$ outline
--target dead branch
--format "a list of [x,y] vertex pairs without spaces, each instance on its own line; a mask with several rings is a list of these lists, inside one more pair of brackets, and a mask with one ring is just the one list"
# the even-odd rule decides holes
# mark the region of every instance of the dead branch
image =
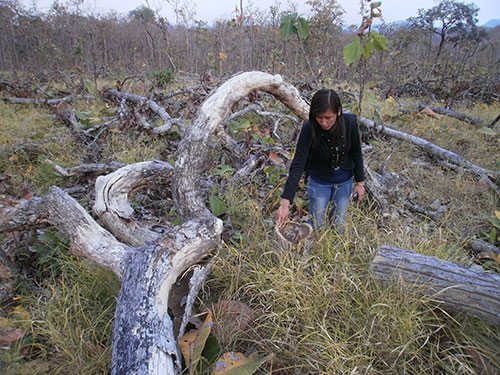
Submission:
[[477,117],[471,116],[470,115],[454,111],[450,109],[424,104],[419,104],[418,107],[420,111],[426,108],[429,108],[436,113],[448,116],[477,126],[482,126],[486,125],[486,121],[483,120]]
[[92,260],[103,267],[112,271],[119,277],[123,277],[122,261],[130,248],[116,240],[109,232],[104,229],[85,211],[81,205],[61,189],[57,187],[52,187],[47,195],[42,198],[33,198],[29,200],[15,201],[0,198],[0,233],[16,231],[27,228],[41,226],[49,224],[56,227],[71,242],[70,249],[73,254],[85,257]]
[[154,161],[137,163],[125,166],[105,176],[101,176],[96,179],[96,194],[95,203],[93,209],[94,213],[99,216],[106,227],[120,240],[132,246],[142,246],[145,242],[153,240],[158,237],[158,233],[156,233],[135,222],[133,219],[134,209],[130,206],[128,198],[130,194],[134,191],[142,187],[154,184],[158,184],[161,177],[165,180],[169,179],[173,172],[173,168],[168,162]]
[[177,90],[171,92],[163,95],[166,98],[171,98],[178,95],[182,95],[188,93],[195,93],[193,92],[200,89],[204,89],[204,86],[200,85],[194,85],[196,86],[192,86]]
[[110,173],[116,170],[125,166],[125,164],[113,161],[107,164],[93,163],[81,164],[81,165],[69,168],[65,168],[50,160],[51,159],[45,159],[44,163],[52,166],[54,170],[62,176],[67,177],[88,173],[91,173],[100,175]]
[[31,98],[11,98],[7,97],[1,98],[5,103],[18,104],[24,104],[45,105],[57,105],[63,103],[68,103],[78,99],[86,99],[90,100],[95,99],[93,96],[87,95],[69,95],[63,98],[53,99]]
[[[180,119],[172,119],[163,106],[161,106],[154,101],[146,97],[126,92],[122,92],[114,89],[110,89],[112,90],[108,90],[103,94],[107,98],[116,97],[122,101],[124,100],[141,106],[145,106],[150,109],[155,113],[163,120],[164,124],[159,127],[153,128],[152,133],[158,135],[170,131],[173,125],[178,126],[180,130],[184,132],[185,130],[184,122]],[[150,127],[148,124],[148,128]]]
[[478,240],[475,240],[471,241],[470,245],[474,251],[478,253],[485,252],[490,252],[495,253],[500,255],[500,248],[489,243],[481,240],[476,239]]
[[500,114],[498,114],[496,118],[488,125],[491,128],[493,128],[496,123],[500,120]]
[[443,160],[468,169],[479,177],[484,179],[489,186],[499,195],[499,189],[497,185],[491,181],[488,173],[485,169],[478,166],[457,154],[442,148],[424,139],[402,132],[393,129],[382,125],[377,125],[371,120],[361,117],[359,120],[361,124],[366,126],[371,129],[375,129],[382,134],[407,142],[411,143],[421,148],[436,157]]
[[[207,149],[199,146],[207,144],[210,136],[230,112],[233,105],[253,91],[258,90],[269,92],[281,101],[297,115],[305,119],[308,115],[309,106],[303,100],[295,87],[285,83],[279,74],[274,76],[261,72],[248,72],[235,76],[227,81],[208,97],[200,108],[197,116],[189,128],[191,130],[182,140],[178,149],[178,155],[175,166],[173,189],[173,194],[177,200],[187,203],[181,207],[178,207],[181,218],[195,217],[207,211],[199,191],[190,187],[196,185],[200,171],[204,170],[205,161],[207,157]],[[189,159],[183,155],[196,155],[199,157]]]

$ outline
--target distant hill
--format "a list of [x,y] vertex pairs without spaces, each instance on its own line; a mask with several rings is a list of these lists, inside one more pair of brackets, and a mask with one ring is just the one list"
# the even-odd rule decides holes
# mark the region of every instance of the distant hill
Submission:
[[[482,25],[481,26],[481,27],[488,28],[495,28],[495,27],[500,25],[500,19],[493,19]],[[405,20],[397,20],[399,21],[395,21],[385,24],[389,26],[399,27],[408,26],[409,23]],[[379,30],[381,25],[377,24],[372,26],[373,29],[378,30]]]
[[482,25],[482,27],[487,28],[493,28],[499,25],[500,25],[500,19],[493,19]]

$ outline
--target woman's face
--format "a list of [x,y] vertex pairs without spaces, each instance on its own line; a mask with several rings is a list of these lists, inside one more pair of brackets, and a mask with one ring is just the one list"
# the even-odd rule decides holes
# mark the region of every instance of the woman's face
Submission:
[[316,116],[316,120],[324,130],[328,130],[332,128],[332,127],[336,121],[337,117],[337,116],[341,113],[337,114],[330,109],[328,109],[328,110]]

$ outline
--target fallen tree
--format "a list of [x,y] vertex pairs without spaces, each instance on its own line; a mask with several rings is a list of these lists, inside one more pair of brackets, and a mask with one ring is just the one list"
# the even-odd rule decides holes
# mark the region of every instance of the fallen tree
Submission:
[[498,186],[493,182],[489,172],[483,168],[478,166],[461,156],[448,150],[444,149],[429,141],[391,128],[377,123],[369,119],[361,117],[358,121],[368,128],[374,130],[379,133],[407,142],[411,143],[417,146],[446,163],[450,164],[451,167],[456,166],[454,167],[462,168],[467,171],[475,174],[481,178],[483,178],[490,188],[495,191],[496,195],[500,193]]
[[[260,72],[248,72],[233,77],[221,86],[206,99],[178,147],[175,164],[173,168],[162,162],[151,161],[124,167],[97,181],[96,186],[98,198],[94,210],[107,227],[108,231],[97,223],[83,208],[79,203],[58,187],[52,187],[46,196],[17,202],[7,199],[0,199],[0,232],[7,232],[45,225],[55,226],[71,242],[70,249],[73,254],[88,258],[117,275],[122,283],[115,313],[112,368],[112,374],[180,374],[182,369],[177,340],[182,335],[200,284],[204,278],[199,276],[207,273],[203,267],[196,266],[192,276],[198,280],[192,284],[180,331],[174,332],[172,318],[168,312],[172,286],[180,275],[219,247],[222,230],[222,221],[212,215],[205,205],[205,199],[198,185],[207,165],[209,142],[217,129],[229,113],[234,104],[255,90],[265,91],[275,96],[301,118],[307,118],[308,106],[301,98],[299,92],[280,77]],[[139,228],[134,224],[127,199],[134,189],[152,183],[166,174],[172,174],[172,190],[174,202],[181,219],[181,224],[161,234]],[[142,238],[134,238],[138,232]]]
[[463,312],[470,315],[500,325],[500,292],[498,288],[500,281],[500,274],[479,270],[456,263],[447,261],[406,250],[388,246],[382,246],[371,263],[371,272],[374,277],[388,283],[404,282],[405,286],[421,294],[429,297],[434,301],[443,305],[448,311]]
[[4,102],[14,104],[23,104],[44,105],[58,105],[62,103],[66,103],[71,102],[77,99],[94,99],[94,97],[89,95],[69,95],[62,98],[53,98],[49,99],[37,98],[23,98],[7,97],[1,98]]

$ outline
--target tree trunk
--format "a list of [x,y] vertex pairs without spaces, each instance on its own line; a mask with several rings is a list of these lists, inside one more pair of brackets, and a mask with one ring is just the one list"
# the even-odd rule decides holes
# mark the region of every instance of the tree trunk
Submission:
[[120,242],[109,232],[103,228],[72,198],[57,187],[52,187],[46,197],[17,202],[0,197],[0,233],[48,223],[58,228],[71,242],[71,252],[89,258],[118,275],[123,280],[115,314],[112,367],[112,375],[180,374],[182,369],[177,340],[182,335],[199,287],[199,282],[191,282],[188,301],[183,314],[181,330],[178,334],[174,333],[172,320],[168,312],[170,295],[177,278],[219,246],[223,226],[221,220],[213,216],[205,205],[205,200],[198,186],[207,165],[209,140],[237,102],[256,90],[266,91],[274,95],[301,118],[307,118],[309,107],[301,98],[299,92],[280,77],[261,72],[247,72],[231,78],[206,99],[178,147],[172,185],[174,203],[180,215],[182,224],[161,235],[142,229],[137,232],[137,226],[132,222],[131,209],[127,200],[132,191],[145,184],[156,182],[159,176],[167,177],[173,170],[161,162],[146,162],[124,167],[105,177],[99,178],[96,184],[96,203],[93,211],[101,217],[103,223],[122,241],[138,246],[134,248]]
[[371,272],[375,278],[388,282],[404,281],[410,289],[415,290],[419,293],[429,297],[451,311],[462,312],[481,319],[500,325],[500,292],[498,288],[500,284],[500,274],[478,270],[460,264],[447,261],[402,249],[386,246],[382,246],[373,260],[371,266]]

